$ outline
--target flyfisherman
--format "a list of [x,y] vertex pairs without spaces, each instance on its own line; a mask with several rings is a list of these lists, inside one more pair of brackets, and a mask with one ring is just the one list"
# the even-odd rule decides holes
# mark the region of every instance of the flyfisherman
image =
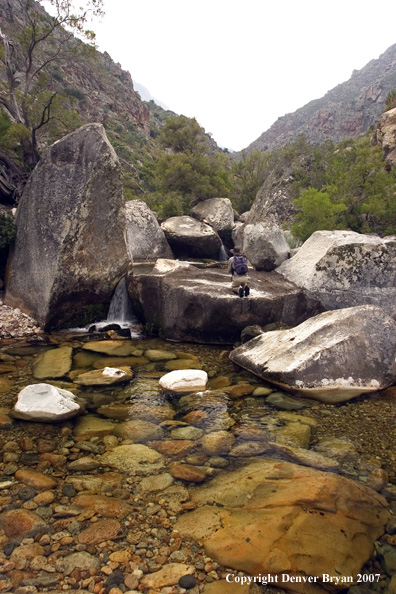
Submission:
[[232,251],[233,255],[228,262],[228,271],[232,276],[232,283],[231,287],[233,292],[239,295],[241,298],[249,295],[250,291],[248,284],[249,278],[247,260],[245,256],[241,252],[239,248],[235,247]]

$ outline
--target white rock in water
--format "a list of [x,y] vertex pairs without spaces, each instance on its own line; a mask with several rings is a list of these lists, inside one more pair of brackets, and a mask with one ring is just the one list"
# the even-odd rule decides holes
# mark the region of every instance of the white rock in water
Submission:
[[126,373],[121,370],[116,368],[106,367],[103,370],[102,374],[103,376],[114,377],[118,377],[126,375],[124,374]]
[[18,395],[18,399],[12,412],[12,416],[21,419],[42,422],[48,422],[61,421],[75,416],[81,411],[81,407],[75,400],[75,395],[66,390],[44,383],[29,385],[22,389]]
[[164,390],[179,393],[186,393],[203,391],[206,389],[206,385],[208,381],[208,376],[205,371],[193,369],[188,369],[186,370],[175,370],[161,377],[159,381],[159,386]]

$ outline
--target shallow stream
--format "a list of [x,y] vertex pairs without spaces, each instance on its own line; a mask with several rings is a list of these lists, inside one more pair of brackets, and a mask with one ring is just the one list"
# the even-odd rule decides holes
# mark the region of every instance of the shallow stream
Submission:
[[[178,511],[189,508],[180,495],[177,503],[154,491],[140,492],[139,483],[143,478],[153,480],[165,471],[170,474],[169,485],[184,492],[186,487],[210,481],[217,475],[262,457],[283,459],[321,468],[319,454],[334,465],[328,469],[390,494],[389,501],[392,507],[396,465],[395,441],[396,387],[340,405],[328,405],[287,395],[231,363],[228,358],[229,350],[222,347],[171,343],[158,339],[108,340],[108,352],[96,352],[104,336],[58,333],[33,339],[5,339],[0,346],[0,406],[2,459],[0,478],[0,503],[2,511],[19,507],[37,512],[61,534],[57,542],[53,536],[39,534],[47,544],[47,555],[54,555],[54,571],[34,570],[27,577],[11,575],[13,589],[31,578],[39,589],[52,585],[64,589],[86,586],[90,592],[107,592],[103,576],[125,566],[119,561],[111,561],[112,554],[128,547],[132,571],[151,572],[172,561],[192,563],[201,570],[198,586],[224,577],[225,569],[207,559],[199,546],[179,549],[180,543],[171,530]],[[104,545],[83,546],[77,536],[89,523],[99,520],[95,515],[65,517],[59,506],[71,505],[76,494],[92,493],[92,491],[123,500],[134,497],[136,519],[124,526],[124,541],[109,536]],[[15,404],[19,391],[28,384],[45,382],[72,391],[85,403],[85,414],[60,424],[48,424],[9,419],[7,415]],[[204,369],[209,375],[208,391],[177,397],[160,392],[158,379],[173,369]],[[165,469],[152,464],[128,471],[128,459],[123,470],[105,464],[102,457],[121,444],[142,444],[164,456]],[[100,559],[106,570],[101,579],[82,570],[66,578],[55,563],[66,557],[73,551],[84,551]],[[37,378],[37,362],[42,354],[63,346],[72,347],[70,369],[59,377]],[[133,378],[116,386],[82,386],[75,382],[79,375],[102,367],[130,367]],[[55,493],[46,505],[40,502],[42,487],[36,486],[29,497],[14,478],[20,469],[32,469],[49,475],[63,487],[45,490]],[[176,586],[160,592],[183,592]],[[125,346],[128,356],[114,355]],[[125,538],[126,526],[133,529]],[[121,480],[115,479],[117,471],[121,471]]]

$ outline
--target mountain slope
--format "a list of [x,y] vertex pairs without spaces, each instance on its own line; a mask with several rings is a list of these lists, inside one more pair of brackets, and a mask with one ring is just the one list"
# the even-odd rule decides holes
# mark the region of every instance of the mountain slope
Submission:
[[345,138],[361,135],[377,122],[379,117],[383,110],[388,93],[396,87],[396,43],[389,48],[377,59],[372,60],[360,70],[355,70],[349,80],[337,86],[328,92],[321,98],[310,102],[296,111],[279,118],[275,123],[256,140],[247,147],[246,151],[250,152],[256,149],[263,151],[280,147],[293,142],[300,136],[304,136],[310,144],[321,144],[328,139],[338,142]]

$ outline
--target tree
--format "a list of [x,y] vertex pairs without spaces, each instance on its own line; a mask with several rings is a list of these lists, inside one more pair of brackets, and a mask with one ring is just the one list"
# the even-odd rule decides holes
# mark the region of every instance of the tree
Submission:
[[30,171],[40,159],[39,135],[48,124],[57,122],[63,130],[67,129],[65,110],[70,112],[70,98],[63,96],[54,88],[50,70],[55,63],[72,57],[75,51],[75,44],[71,43],[75,32],[92,44],[95,36],[86,26],[90,14],[97,16],[102,14],[102,0],[87,0],[84,8],[79,8],[76,13],[72,0],[49,0],[54,16],[50,16],[32,0],[24,0],[24,14],[27,25],[16,39],[10,39],[0,28],[0,41],[2,45],[1,61],[5,80],[0,96],[0,105],[9,117],[14,126],[14,136],[19,131],[21,146],[22,168]]
[[363,233],[374,233],[385,235],[396,233],[396,170],[392,168],[388,170],[381,150],[376,146],[371,146],[369,135],[360,138],[343,140],[334,148],[329,145],[314,149],[317,154],[315,161],[324,163],[325,167],[322,171],[315,166],[312,171],[312,160],[305,176],[301,175],[297,185],[299,196],[293,201],[298,210],[295,224],[292,229],[294,234],[304,240],[317,229],[333,229],[344,228]]
[[195,118],[188,118],[185,116],[180,116],[176,118],[167,118],[159,136],[159,141],[162,147],[171,149],[175,153],[183,153],[189,155],[204,154],[208,147],[208,138],[203,128],[198,123]]
[[255,150],[248,154],[243,150],[241,160],[233,161],[232,168],[234,187],[232,195],[232,200],[235,208],[241,213],[250,209],[258,191],[271,171],[274,166],[275,159],[273,153]]
[[161,218],[190,213],[191,206],[202,200],[218,196],[224,197],[229,195],[231,186],[230,172],[226,156],[211,149],[208,136],[195,119],[181,116],[176,118],[168,118],[160,134],[160,144],[166,149],[157,159],[151,173],[151,183],[153,192],[145,197],[149,206],[158,212]]
[[387,111],[392,109],[396,107],[396,89],[392,89],[388,94],[386,98],[386,101],[384,111]]
[[312,187],[301,192],[300,197],[294,200],[294,204],[299,210],[295,219],[295,223],[292,227],[292,231],[293,235],[304,241],[309,238],[312,233],[318,230],[328,229],[329,230],[340,229],[344,227],[344,222],[341,216],[347,208],[344,203],[333,203],[330,198],[328,192],[320,191]]

